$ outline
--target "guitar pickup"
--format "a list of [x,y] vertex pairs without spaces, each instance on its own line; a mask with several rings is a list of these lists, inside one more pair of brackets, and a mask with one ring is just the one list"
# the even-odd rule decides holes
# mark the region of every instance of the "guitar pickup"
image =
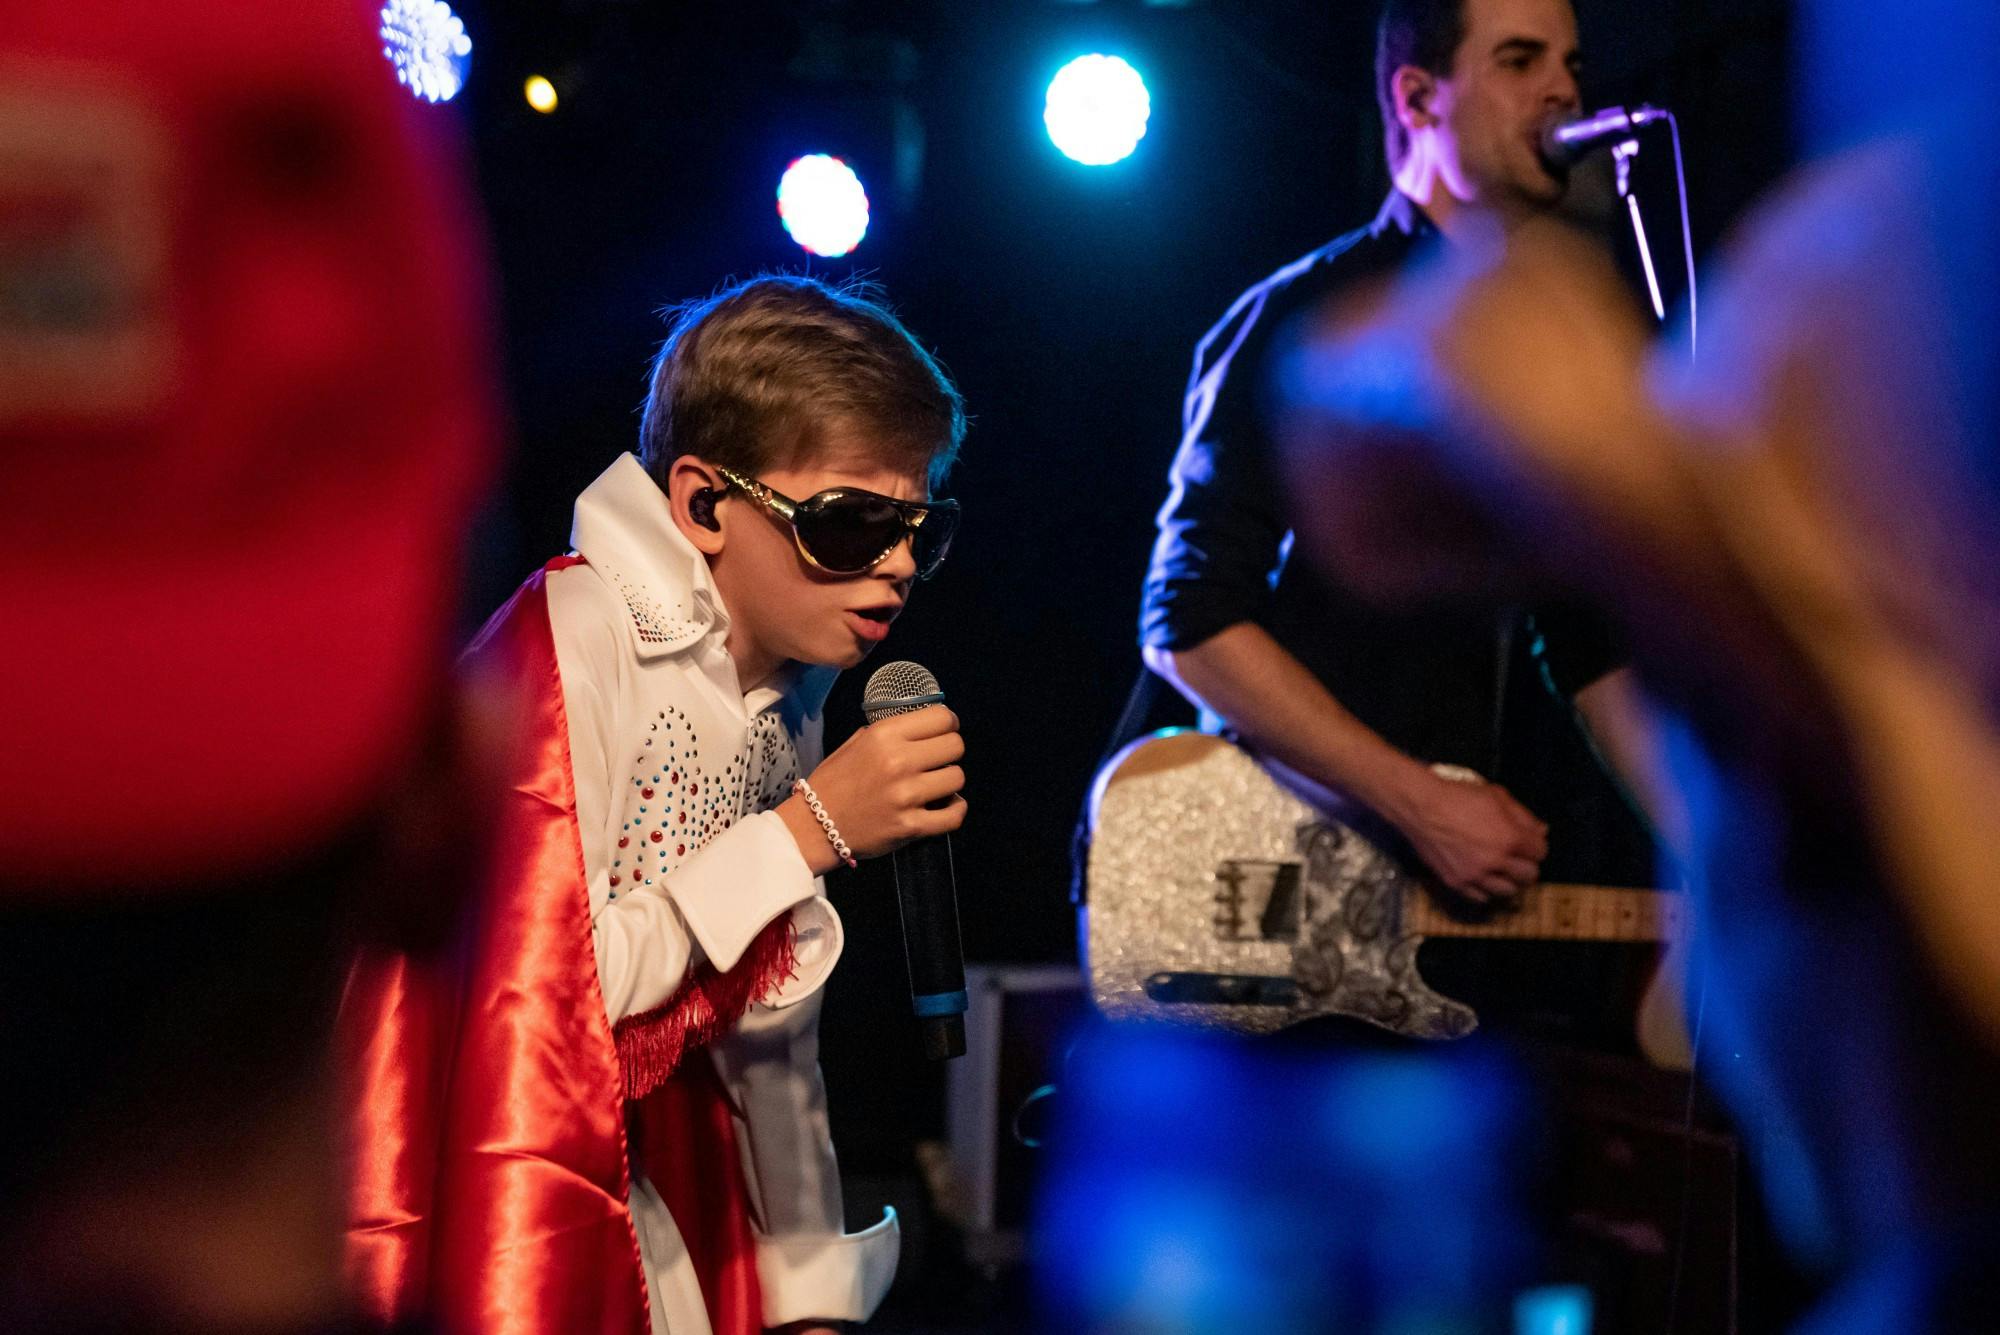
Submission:
[[1146,996],[1161,1004],[1232,1005],[1294,1007],[1300,1003],[1300,989],[1292,979],[1278,976],[1208,973],[1204,972],[1158,972],[1147,977],[1143,985]]
[[1213,922],[1217,938],[1226,941],[1260,941],[1297,942],[1304,918],[1304,902],[1301,888],[1303,867],[1297,862],[1231,860],[1223,862],[1214,875],[1218,885],[1215,897],[1216,909]]

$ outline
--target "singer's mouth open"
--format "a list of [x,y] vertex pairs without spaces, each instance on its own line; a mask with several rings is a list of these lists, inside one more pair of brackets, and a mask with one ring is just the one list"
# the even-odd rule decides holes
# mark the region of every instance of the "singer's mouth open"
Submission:
[[847,612],[850,628],[865,641],[878,642],[887,637],[896,610],[888,608],[852,609]]

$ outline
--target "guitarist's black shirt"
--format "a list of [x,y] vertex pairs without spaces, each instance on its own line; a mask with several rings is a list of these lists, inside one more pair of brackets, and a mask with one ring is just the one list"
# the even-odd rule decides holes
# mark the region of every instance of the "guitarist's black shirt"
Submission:
[[[1394,745],[1421,760],[1465,765],[1501,783],[1552,827],[1545,879],[1629,885],[1656,884],[1651,840],[1576,726],[1568,697],[1619,664],[1620,654],[1597,619],[1575,608],[1498,609],[1488,606],[1389,612],[1365,603],[1290,555],[1289,498],[1277,480],[1262,398],[1267,349],[1296,318],[1396,273],[1437,243],[1435,228],[1411,200],[1394,190],[1373,222],[1293,262],[1245,292],[1199,344],[1184,406],[1183,430],[1143,594],[1141,644],[1173,650],[1191,648],[1231,625],[1258,623],[1320,679],[1340,702]],[[1564,1009],[1619,1009],[1612,994],[1623,990],[1607,951],[1565,946],[1478,953],[1479,991],[1518,996],[1503,974],[1563,975],[1578,994]],[[1440,957],[1431,970],[1446,991],[1458,962]],[[1425,954],[1450,956],[1466,943],[1433,942]]]

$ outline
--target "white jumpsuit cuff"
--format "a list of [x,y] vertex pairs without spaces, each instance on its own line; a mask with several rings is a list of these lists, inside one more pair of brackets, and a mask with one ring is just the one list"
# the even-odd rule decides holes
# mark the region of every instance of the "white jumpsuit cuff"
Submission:
[[895,1274],[900,1247],[899,1226],[894,1209],[887,1209],[882,1220],[859,1234],[756,1236],[756,1260],[762,1297],[764,1323],[771,1327],[810,1319],[861,1322],[871,1317],[889,1288]]

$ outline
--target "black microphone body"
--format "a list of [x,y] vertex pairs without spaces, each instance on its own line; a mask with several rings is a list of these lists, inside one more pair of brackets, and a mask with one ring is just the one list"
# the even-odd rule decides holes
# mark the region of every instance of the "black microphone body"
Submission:
[[1558,166],[1565,166],[1598,147],[1627,138],[1644,126],[1666,120],[1669,113],[1663,109],[1643,105],[1634,108],[1610,107],[1579,119],[1551,124],[1541,133],[1540,148],[1544,160]]
[[[914,1011],[919,1023],[925,1056],[935,1061],[962,1056],[966,1050],[965,1012],[968,1005],[951,848],[948,835],[937,835],[910,842],[891,854]],[[868,723],[943,701],[934,676],[911,663],[890,663],[873,673],[864,693],[863,710]]]
[[962,1056],[966,1050],[965,1012],[968,1007],[950,841],[946,834],[920,839],[895,851],[892,855],[914,1009],[920,1024],[924,1054],[933,1061]]

